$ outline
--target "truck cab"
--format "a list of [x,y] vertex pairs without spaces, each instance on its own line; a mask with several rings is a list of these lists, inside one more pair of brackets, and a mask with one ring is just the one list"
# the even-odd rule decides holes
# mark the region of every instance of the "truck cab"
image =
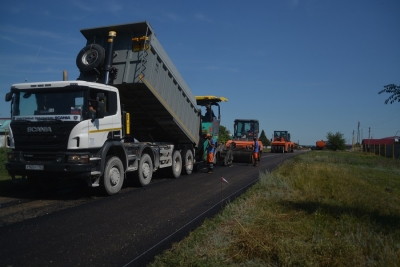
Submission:
[[10,134],[8,138],[8,146],[13,149],[8,155],[8,161],[6,167],[9,173],[14,179],[16,175],[26,176],[33,180],[41,180],[42,184],[48,182],[55,177],[71,176],[79,178],[89,179],[88,183],[92,186],[98,186],[101,172],[99,166],[102,163],[98,160],[100,151],[106,142],[119,144],[123,137],[121,113],[118,90],[112,86],[82,81],[54,81],[56,82],[14,84],[6,97],[6,101],[11,101],[11,113]]

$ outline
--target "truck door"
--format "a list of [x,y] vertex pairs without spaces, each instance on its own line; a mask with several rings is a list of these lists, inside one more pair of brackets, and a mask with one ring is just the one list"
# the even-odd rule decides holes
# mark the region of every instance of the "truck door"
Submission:
[[[91,89],[89,96],[88,105],[88,116],[89,114],[88,125],[89,130],[88,139],[88,148],[99,148],[103,146],[107,139],[114,139],[114,136],[120,134],[120,118],[116,119],[117,115],[116,101],[117,97],[115,92],[101,90],[95,89]],[[104,117],[100,118],[96,115],[96,111],[100,102],[104,103]],[[98,97],[99,93],[105,94],[103,99],[103,97]]]

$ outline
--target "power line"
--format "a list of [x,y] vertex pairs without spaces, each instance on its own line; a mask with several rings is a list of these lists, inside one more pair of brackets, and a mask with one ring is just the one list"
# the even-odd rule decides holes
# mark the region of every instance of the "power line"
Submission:
[[[35,57],[34,61],[33,61],[29,70],[28,75],[30,74],[33,66],[36,61],[37,58],[40,51],[42,47],[42,44],[41,44],[39,49]],[[29,80],[26,78],[25,81],[26,82]]]
[[394,106],[389,109],[391,110],[387,110],[383,113],[377,114],[378,113],[374,113],[377,115],[373,117],[369,117],[366,121],[363,121],[363,124],[372,127],[376,128],[380,128],[377,126],[386,125],[392,122],[394,126],[400,126],[400,105],[392,105]]

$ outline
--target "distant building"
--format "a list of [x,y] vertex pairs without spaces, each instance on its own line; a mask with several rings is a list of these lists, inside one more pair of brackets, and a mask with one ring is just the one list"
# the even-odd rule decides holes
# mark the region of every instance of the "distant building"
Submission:
[[363,139],[362,142],[362,147],[364,152],[374,153],[376,155],[380,155],[384,157],[395,158],[396,158],[400,159],[400,136],[391,136],[386,138],[378,139]]
[[392,137],[387,137],[379,139],[364,139],[362,140],[362,144],[363,146],[374,145],[391,145],[397,142],[399,142],[400,136],[390,136]]

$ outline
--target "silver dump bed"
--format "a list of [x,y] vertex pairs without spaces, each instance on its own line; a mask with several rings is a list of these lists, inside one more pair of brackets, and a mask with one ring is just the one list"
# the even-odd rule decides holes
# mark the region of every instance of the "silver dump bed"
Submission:
[[[117,74],[110,84],[118,88],[120,92],[121,101],[125,106],[125,110],[131,114],[131,135],[140,141],[149,141],[199,144],[200,116],[196,103],[195,97],[162,47],[149,23],[145,21],[142,22],[85,29],[80,31],[87,40],[87,46],[94,43],[100,45],[107,49],[107,39],[110,31],[116,31],[116,36],[113,42],[113,60],[112,67],[117,68]],[[79,79],[92,81],[90,75],[82,73]]]

